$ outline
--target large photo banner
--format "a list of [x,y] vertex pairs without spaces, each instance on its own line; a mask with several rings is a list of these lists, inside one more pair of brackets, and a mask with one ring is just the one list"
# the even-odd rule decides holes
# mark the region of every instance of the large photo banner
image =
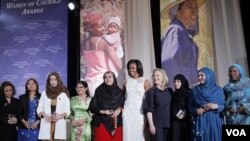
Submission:
[[125,54],[124,49],[124,10],[125,5],[123,0],[110,1],[96,0],[80,0],[81,7],[80,12],[80,20],[81,54],[81,65],[80,69],[81,73],[81,79],[86,80],[89,86],[90,93],[93,97],[95,89],[103,82],[103,75],[106,71],[110,71],[114,72],[115,76],[117,77],[118,83],[121,86],[124,79],[125,79],[125,75],[123,70]]
[[211,6],[209,0],[160,0],[161,24],[161,59],[162,67],[166,72],[170,81],[170,85],[173,89],[173,82],[174,76],[180,73],[184,75],[188,79],[190,86],[195,85],[198,79],[197,74],[198,69],[206,66],[214,69],[214,55],[213,40],[212,25]]
[[10,80],[16,87],[17,93],[16,97],[24,93],[26,80],[33,77],[39,82],[39,91],[45,90],[47,76],[50,72],[57,71],[60,75],[65,84],[67,84],[67,15],[68,10],[67,8],[68,0],[58,0],[48,1],[40,0],[1,0],[0,23],[0,81]]

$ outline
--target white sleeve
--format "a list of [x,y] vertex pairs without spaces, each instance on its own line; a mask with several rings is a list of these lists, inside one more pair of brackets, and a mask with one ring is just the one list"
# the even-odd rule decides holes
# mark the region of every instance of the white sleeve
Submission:
[[71,112],[70,107],[70,100],[66,94],[65,94],[64,98],[65,96],[64,100],[64,104],[63,102],[64,107],[64,111],[67,115],[67,117],[69,117]]
[[45,95],[46,95],[45,91],[43,91],[39,100],[37,110],[36,109],[38,116],[41,112],[45,112],[44,109],[44,105]]

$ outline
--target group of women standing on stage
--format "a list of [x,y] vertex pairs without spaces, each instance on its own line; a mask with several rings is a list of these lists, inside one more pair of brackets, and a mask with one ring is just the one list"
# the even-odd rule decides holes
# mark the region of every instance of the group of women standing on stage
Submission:
[[[177,141],[210,141],[208,140],[218,141],[222,141],[222,125],[227,124],[249,125],[249,102],[250,79],[244,76],[244,72],[241,66],[237,64],[230,66],[228,71],[229,81],[223,88],[216,84],[216,80],[215,75],[212,69],[205,67],[197,71],[197,84],[190,88],[189,83],[183,74],[177,74],[174,78],[174,91],[168,86],[169,80],[164,70],[157,68],[153,70],[152,76],[153,86],[150,83],[143,75],[142,65],[138,59],[133,59],[128,62],[127,67],[129,77],[124,83],[122,90],[117,86],[115,77],[113,73],[108,71],[104,75],[104,83],[99,86],[91,103],[89,109],[94,114],[93,118],[94,128],[94,140],[97,141],[104,139],[108,141],[124,141],[137,140],[142,141],[150,139],[152,141],[164,141],[168,140]],[[146,132],[150,135],[147,139]],[[224,116],[227,119],[224,121]]]
[[[150,81],[143,77],[143,68],[141,62],[136,59],[131,59],[127,64],[127,68],[129,76],[124,82],[123,88],[119,87],[114,73],[110,71],[105,72],[103,76],[103,83],[96,88],[94,97],[90,97],[87,81],[77,81],[76,86],[77,96],[70,98],[69,93],[57,72],[53,72],[48,75],[46,90],[39,94],[39,86],[36,80],[32,78],[27,80],[25,87],[26,92],[17,99],[13,97],[16,93],[15,86],[9,81],[5,81],[1,84],[0,111],[0,138],[7,141],[24,140],[67,140],[66,123],[68,117],[71,121],[71,140],[78,141],[88,141],[92,140],[97,141],[103,140],[108,141],[129,141],[134,140],[143,141],[149,139],[152,141],[174,140],[172,141],[205,141],[207,140],[220,141],[222,136],[222,126],[224,123],[223,117],[226,116],[226,124],[250,125],[249,107],[250,103],[249,99],[250,91],[250,79],[245,77],[243,68],[238,64],[231,65],[228,70],[229,82],[222,88],[216,84],[216,80],[214,72],[210,68],[204,67],[198,71],[198,82],[194,87],[190,88],[187,80],[184,75],[179,74],[174,77],[174,91],[168,85],[168,78],[164,70],[157,68],[153,70],[152,77],[152,87]],[[150,133],[148,139],[146,133]]]
[[38,139],[43,140],[66,140],[66,120],[70,114],[70,110],[69,93],[66,87],[63,83],[58,73],[56,72],[51,72],[48,76],[46,86],[46,90],[42,92],[42,94],[39,93],[39,86],[37,82],[34,78],[31,78],[26,81],[25,88],[25,94],[19,96],[19,99],[15,98],[16,89],[14,85],[9,81],[5,81],[1,84],[0,105],[0,129],[1,133],[0,138],[4,141],[37,141]]
[[[32,78],[27,81],[25,87],[26,89],[25,94],[20,96],[19,99],[14,98],[15,91],[15,87],[10,81],[6,81],[1,84],[1,88],[0,131],[7,134],[1,134],[0,138],[7,141],[16,140],[67,140],[66,125],[66,120],[70,118],[72,127],[70,137],[72,141],[90,141],[93,136],[96,141],[105,139],[106,141],[113,140],[122,140],[123,136],[125,140],[130,140],[131,134],[134,139],[143,139],[144,133],[144,118],[142,108],[142,103],[145,91],[150,88],[150,82],[143,77],[143,70],[141,62],[136,59],[132,59],[127,65],[130,77],[124,84],[128,96],[124,105],[125,96],[123,90],[119,88],[116,78],[113,72],[109,71],[105,72],[103,76],[103,83],[96,88],[94,97],[90,97],[87,81],[77,81],[76,88],[77,96],[70,98],[69,96],[69,92],[57,72],[53,72],[48,75],[46,86],[46,90],[39,94],[39,86],[36,80]],[[127,129],[123,129],[122,122],[126,123],[129,125]],[[91,128],[91,121],[94,128],[93,130]],[[122,115],[122,110],[127,114]],[[94,137],[91,132],[91,130],[93,131]],[[122,121],[123,118],[127,121]]]

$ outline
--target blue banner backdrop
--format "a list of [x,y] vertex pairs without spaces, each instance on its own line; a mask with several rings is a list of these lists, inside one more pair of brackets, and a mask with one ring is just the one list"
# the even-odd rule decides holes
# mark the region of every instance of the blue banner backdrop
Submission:
[[25,84],[26,80],[32,77],[38,81],[40,87],[39,91],[45,90],[47,75],[52,71],[57,71],[60,75],[65,84],[67,84],[67,13],[68,11],[67,6],[68,0],[54,0],[50,1],[40,0],[5,0],[1,1],[0,22],[0,82],[7,80],[11,81],[16,87],[17,93],[15,97],[17,97],[25,91]]

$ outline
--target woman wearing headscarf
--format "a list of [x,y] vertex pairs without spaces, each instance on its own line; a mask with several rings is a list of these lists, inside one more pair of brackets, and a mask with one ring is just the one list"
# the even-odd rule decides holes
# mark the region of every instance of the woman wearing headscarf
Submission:
[[[166,6],[161,10],[161,18],[168,18],[171,20],[170,24],[165,32],[162,37],[161,42],[162,50],[161,57],[162,67],[168,74],[169,80],[173,80],[174,76],[180,73],[181,74],[185,75],[190,84],[196,83],[196,78],[198,63],[198,48],[196,44],[193,39],[195,35],[199,34],[198,12],[198,8],[203,4],[205,0],[170,0],[166,2]],[[173,82],[171,82],[170,87],[174,88]]]
[[229,124],[248,125],[250,125],[250,79],[246,77],[245,78],[244,70],[242,66],[238,64],[234,64],[229,67],[228,71],[229,81],[223,88],[226,96],[226,104],[225,108],[226,114],[226,123]]
[[189,103],[189,109],[193,119],[191,120],[193,121],[192,128],[193,135],[192,137],[192,141],[221,141],[222,133],[222,126],[224,122],[223,119],[222,111],[224,110],[224,106],[225,102],[223,89],[219,86],[216,83],[214,72],[210,69],[206,67],[204,67],[198,71],[198,78],[199,84],[193,87],[191,93],[191,95]]
[[191,88],[190,90],[189,85],[189,84],[187,80],[184,75],[180,74],[177,74],[174,78],[174,84],[175,90],[172,96],[171,108],[172,116],[172,127],[171,125],[172,131],[172,141],[190,141],[191,137],[190,126],[190,116],[188,110],[188,98],[190,95]]
[[89,108],[90,112],[94,114],[93,116],[92,123],[94,127],[94,141],[121,141],[122,139],[122,120],[121,113],[124,100],[124,96],[122,93],[122,91],[117,84],[117,81],[113,72],[109,71],[108,71],[104,73],[103,78],[104,82],[96,88],[95,94],[90,103],[90,104]]

